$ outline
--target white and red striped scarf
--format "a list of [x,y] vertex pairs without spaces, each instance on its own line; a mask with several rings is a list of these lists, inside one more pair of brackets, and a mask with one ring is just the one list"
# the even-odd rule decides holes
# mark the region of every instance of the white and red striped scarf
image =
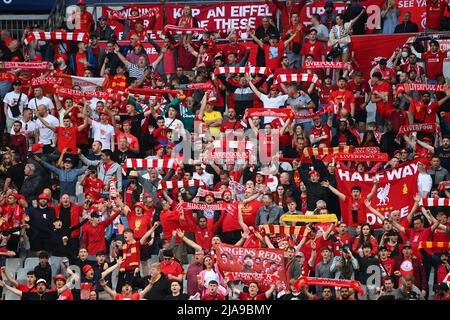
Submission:
[[450,85],[430,85],[418,83],[415,83],[411,84],[399,84],[396,89],[397,96],[400,93],[410,91],[428,91],[439,92],[439,91],[443,92],[446,90],[450,89]]
[[423,198],[422,200],[421,198],[420,205],[423,206],[427,207],[440,206],[444,206],[449,207],[450,205],[450,198]]
[[208,160],[215,160],[213,161],[222,160],[230,161],[233,160],[247,160],[251,157],[247,151],[219,151],[213,150],[215,151],[209,151],[204,154],[202,158],[203,161]]
[[371,154],[357,153],[338,153],[334,155],[335,162],[336,161],[354,161],[358,162],[362,161],[377,162],[385,162],[389,161],[389,157],[388,154],[384,153]]
[[240,184],[240,183],[233,180],[230,180],[229,184],[229,188],[234,191],[233,192],[233,193],[242,194],[244,194],[246,189],[244,185]]
[[222,203],[210,204],[192,203],[184,202],[180,205],[183,209],[194,210],[214,210],[212,211],[219,210],[225,210],[229,209],[230,203],[220,202]]
[[31,81],[31,86],[54,85],[61,85],[64,83],[64,79],[55,77],[47,77],[45,78],[32,78]]
[[251,150],[255,147],[251,141],[242,140],[238,141],[231,140],[227,140],[223,139],[225,140],[215,140],[213,143],[214,148],[225,150],[232,149],[241,149]]
[[345,65],[345,62],[336,62],[316,61],[306,61],[304,65],[304,68],[307,69],[324,69],[322,68],[331,69],[344,69]]
[[233,73],[240,73],[259,74],[263,74],[268,76],[272,75],[271,70],[265,67],[219,67],[215,69],[214,74],[216,75],[220,74]]
[[203,186],[204,184],[202,180],[194,179],[192,180],[171,181],[169,181],[161,180],[159,186],[158,185],[158,190],[165,189],[172,189],[176,188],[181,189],[179,188],[198,187]]
[[320,148],[316,148],[308,147],[303,149],[303,153],[305,157],[315,156],[332,154],[343,153],[348,153],[353,152],[354,148],[353,146],[340,146],[338,147],[333,147],[327,148],[329,147]]
[[56,86],[53,90],[53,93],[58,95],[62,97],[69,97],[79,99],[84,99],[82,98],[90,99],[94,98],[118,100],[120,96],[118,94],[101,91],[83,91],[71,89],[70,88],[60,87]]
[[199,188],[197,194],[198,197],[204,197],[208,194],[212,193],[215,199],[222,199],[222,193],[224,192],[216,191],[211,191],[201,188]]
[[50,65],[50,69],[53,70],[54,68],[53,64],[49,62],[19,62],[1,61],[0,64],[0,69],[35,69],[40,70],[47,69]]
[[435,123],[421,123],[419,124],[402,125],[399,130],[398,134],[410,134],[410,133],[419,131],[424,132],[435,132],[437,127]]
[[88,33],[82,32],[63,32],[59,31],[51,32],[46,31],[44,32],[31,32],[29,36],[25,39],[24,43],[27,44],[33,41],[38,40],[49,40],[54,41],[58,40],[67,41],[81,41],[87,43],[89,42],[89,37]]
[[146,159],[132,158],[128,158],[124,164],[123,168],[126,170],[129,168],[137,169],[140,168],[157,168],[174,169],[178,166],[175,159]]
[[200,28],[184,27],[172,25],[166,25],[164,28],[164,33],[171,32],[175,32],[178,34],[187,34],[202,33],[208,30],[205,28]]
[[312,73],[304,73],[300,74],[279,74],[275,80],[275,83],[279,83],[298,82],[305,82],[314,83],[317,87],[321,88],[321,83],[319,78],[316,74]]

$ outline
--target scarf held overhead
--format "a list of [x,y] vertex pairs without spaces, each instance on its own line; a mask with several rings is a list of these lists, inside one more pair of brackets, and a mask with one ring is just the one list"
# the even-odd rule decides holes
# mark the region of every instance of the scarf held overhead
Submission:
[[209,204],[191,203],[183,202],[181,205],[182,208],[190,210],[214,210],[212,211],[219,210],[226,210],[228,209],[230,204],[225,202],[221,203],[213,204]]
[[337,222],[338,220],[335,214],[330,214],[308,215],[289,215],[285,214],[280,217],[280,220],[284,222],[300,222],[313,223],[322,222],[320,223],[327,222]]
[[331,154],[344,153],[349,153],[353,152],[354,148],[353,146],[341,146],[339,147],[333,147],[327,148],[329,147],[320,148],[316,148],[308,147],[303,149],[303,153],[305,157],[318,156]]
[[66,32],[57,31],[53,32],[31,32],[29,36],[23,41],[27,44],[33,41],[37,40],[54,41],[58,40],[65,41],[72,41],[88,43],[89,41],[89,37],[88,33],[82,32]]
[[331,279],[327,278],[304,277],[300,277],[298,281],[294,285],[299,292],[305,285],[315,285],[335,287],[342,287],[351,288],[356,291],[361,295],[363,295],[364,291],[361,285],[358,281],[354,280]]
[[177,167],[176,160],[174,159],[144,159],[132,158],[128,158],[125,163],[124,168],[125,171],[129,168],[159,168],[174,169]]

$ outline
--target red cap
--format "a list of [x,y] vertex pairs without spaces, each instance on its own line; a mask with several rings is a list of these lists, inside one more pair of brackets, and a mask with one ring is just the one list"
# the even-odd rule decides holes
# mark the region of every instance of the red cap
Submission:
[[85,5],[85,3],[86,5],[85,0],[77,0],[77,5]]
[[311,171],[307,174],[310,176],[314,174],[319,175],[320,177],[320,173],[318,171],[314,170]]
[[274,89],[279,90],[278,85],[274,84],[273,83],[270,87],[270,90]]
[[54,281],[59,280],[63,280],[65,282],[67,281],[65,276],[61,274],[57,274],[54,279],[56,280]]
[[173,148],[171,149],[175,148],[175,144],[173,142],[169,142],[171,143],[168,143],[167,148]]
[[83,273],[85,273],[85,274],[91,270],[93,270],[93,267],[92,266],[87,264],[88,265],[85,265],[82,269]]
[[208,192],[205,197],[206,197],[210,196],[214,198],[214,194],[212,192]]
[[145,192],[144,192],[143,196],[144,198],[148,197],[152,197],[151,196],[149,193]]
[[164,148],[164,146],[160,144],[158,145],[154,148],[154,151],[158,151],[159,149]]
[[432,143],[432,139],[429,137],[426,137],[422,138],[422,140],[423,141],[427,142]]
[[32,60],[32,61],[36,61],[41,62],[42,60],[42,56],[40,55],[35,55],[33,59]]
[[104,203],[107,201],[103,198],[101,198],[97,200],[97,203]]
[[32,152],[35,153],[40,149],[43,148],[44,145],[42,144],[34,144],[32,147]]
[[140,202],[136,202],[138,203],[135,203],[135,208],[138,207],[142,209],[143,210],[145,210],[145,206],[144,203]]
[[13,62],[17,62],[21,60],[20,57],[16,56],[13,56],[11,60]]
[[42,193],[38,196],[38,200],[45,199],[49,201],[51,200],[49,196],[47,194],[43,193]]

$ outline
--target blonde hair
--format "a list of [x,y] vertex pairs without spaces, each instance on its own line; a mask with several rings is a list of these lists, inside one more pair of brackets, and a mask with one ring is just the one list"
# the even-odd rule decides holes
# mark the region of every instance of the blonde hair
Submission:
[[152,264],[151,263],[150,268],[154,268],[160,271],[161,271],[161,263],[157,262]]

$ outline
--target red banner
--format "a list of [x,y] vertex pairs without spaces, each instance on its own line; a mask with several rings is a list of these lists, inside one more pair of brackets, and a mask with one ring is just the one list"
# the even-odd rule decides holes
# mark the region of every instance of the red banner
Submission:
[[[230,29],[238,29],[238,34],[245,32],[247,25],[254,29],[261,24],[261,19],[265,16],[272,16],[274,11],[271,10],[276,8],[261,2],[244,2],[228,3],[218,3],[210,5],[190,5],[193,15],[198,21],[200,28],[205,28],[223,33]],[[184,4],[171,4],[169,2],[166,6],[166,24],[170,24],[175,25],[178,18],[181,17]]]
[[[121,8],[123,9],[117,9],[120,7],[114,7],[102,6],[102,15],[112,17],[108,21],[108,23],[115,32],[118,37],[118,39],[122,39],[124,28],[124,24],[118,21],[118,17],[129,21],[131,14],[131,8],[136,5],[129,5],[127,6]],[[137,7],[140,15],[136,18],[140,18],[144,20],[144,27],[149,27],[150,19],[154,19],[155,13],[159,12],[160,16],[163,11],[163,6],[156,4],[148,5],[150,4],[140,4],[135,6]],[[163,30],[163,20],[161,16],[160,18],[156,19],[154,30]]]
[[277,249],[244,248],[223,244],[216,246],[216,247],[217,260],[219,269],[224,273],[231,273],[233,279],[240,280],[247,284],[251,281],[255,281],[264,287],[269,287],[275,280],[279,280],[286,285],[286,275],[283,250]]
[[[374,196],[371,203],[371,206],[386,216],[395,210],[399,210],[401,219],[406,218],[410,209],[414,203],[414,195],[418,192],[417,178],[418,180],[417,158],[395,168],[374,173],[360,173],[353,170],[338,168],[335,173],[337,182],[337,189],[348,197],[351,197],[351,191],[352,187],[357,186],[361,187],[362,191],[361,199],[365,199],[372,189],[374,176],[378,176],[379,182]],[[344,223],[354,226],[350,208],[347,206],[352,203],[348,201],[340,201],[341,210]],[[382,228],[382,222],[364,206],[363,210],[366,214],[366,221],[370,224],[372,228]]]
[[351,39],[351,44],[352,48],[357,48],[354,52],[355,58],[363,73],[365,78],[368,80],[374,69],[378,67],[378,61],[383,58],[394,60],[395,51],[397,47],[401,48],[406,43],[410,37],[414,38],[417,34],[396,34],[388,35],[378,34],[376,35],[353,36]]
[[[381,28],[381,13],[382,7],[385,1],[383,0],[367,0],[359,3],[366,8],[368,16],[367,24],[367,29],[372,30]],[[300,21],[308,22],[304,24],[310,24],[309,22],[313,14],[318,14],[321,16],[324,14],[326,1],[316,1],[309,3],[303,7],[300,13]],[[334,8],[334,12],[344,14],[345,11],[349,4],[342,2],[333,1]]]

